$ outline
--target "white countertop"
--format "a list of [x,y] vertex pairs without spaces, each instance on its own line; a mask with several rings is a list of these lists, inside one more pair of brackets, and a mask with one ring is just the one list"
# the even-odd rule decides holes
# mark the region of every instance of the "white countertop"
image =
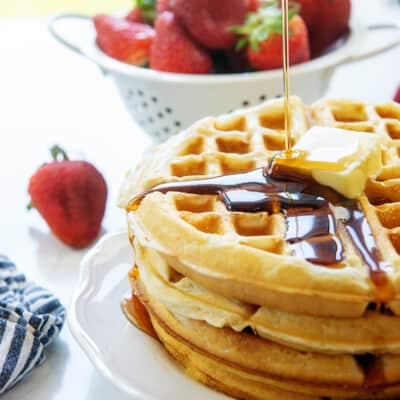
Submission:
[[[28,213],[25,207],[28,202],[27,185],[30,176],[38,165],[49,159],[48,148],[55,142],[70,150],[74,150],[95,164],[104,174],[109,186],[108,206],[103,225],[105,233],[125,228],[124,214],[114,206],[117,190],[125,170],[137,160],[150,141],[130,119],[110,80],[104,77],[95,66],[59,46],[47,33],[45,20],[0,20],[0,145],[0,252],[9,256],[29,278],[52,290],[68,306],[79,272],[79,263],[86,251],[75,251],[59,243],[49,232],[48,228],[35,211]],[[124,395],[105,381],[96,371],[72,338],[66,325],[59,339],[47,349],[47,361],[2,398],[6,400],[79,399],[97,400],[126,399]],[[400,48],[374,59],[343,67],[335,73],[328,96],[348,96],[372,102],[384,101],[391,98],[400,79]],[[386,20],[382,13],[375,13],[371,7],[368,17],[379,15],[378,21]],[[110,329],[104,316],[104,329]],[[363,4],[372,4],[373,0],[363,0]],[[393,12],[388,19],[394,18]]]

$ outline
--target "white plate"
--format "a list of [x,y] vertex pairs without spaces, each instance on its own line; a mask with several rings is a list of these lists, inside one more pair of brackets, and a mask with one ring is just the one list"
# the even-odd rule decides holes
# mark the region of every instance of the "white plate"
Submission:
[[69,311],[69,326],[75,338],[99,372],[120,389],[136,399],[150,400],[223,400],[227,397],[211,390],[189,378],[178,364],[169,356],[160,343],[140,331],[127,321],[121,312],[120,301],[128,295],[130,290],[127,275],[133,260],[133,252],[128,242],[126,233],[115,233],[104,236],[99,242],[86,256],[82,262],[80,280]]

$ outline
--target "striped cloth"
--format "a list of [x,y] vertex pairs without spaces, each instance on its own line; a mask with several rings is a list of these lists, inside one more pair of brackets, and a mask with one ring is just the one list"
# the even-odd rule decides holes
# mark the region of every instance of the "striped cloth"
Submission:
[[35,367],[41,364],[45,358],[44,349],[59,333],[65,320],[65,309],[58,299],[53,296],[50,292],[26,280],[25,276],[18,272],[14,264],[5,257],[0,255],[0,390],[0,394],[9,389]]

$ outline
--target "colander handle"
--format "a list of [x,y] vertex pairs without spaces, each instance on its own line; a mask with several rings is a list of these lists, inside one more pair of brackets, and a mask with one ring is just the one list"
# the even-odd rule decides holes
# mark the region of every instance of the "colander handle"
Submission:
[[80,55],[88,59],[96,64],[104,74],[107,71],[97,62],[95,58],[91,53],[93,53],[93,47],[92,43],[86,43],[82,41],[81,43],[74,43],[70,40],[57,29],[58,22],[69,20],[74,21],[85,21],[89,24],[92,24],[92,18],[88,16],[77,14],[65,13],[61,13],[56,15],[52,17],[48,25],[48,29],[51,35],[61,44],[67,48]]
[[366,29],[365,35],[367,35],[371,32],[379,30],[397,30],[398,34],[394,38],[373,49],[365,51],[358,53],[352,54],[340,63],[341,65],[355,62],[370,58],[385,52],[399,45],[400,45],[400,25],[393,23],[387,23],[383,24],[369,25]]

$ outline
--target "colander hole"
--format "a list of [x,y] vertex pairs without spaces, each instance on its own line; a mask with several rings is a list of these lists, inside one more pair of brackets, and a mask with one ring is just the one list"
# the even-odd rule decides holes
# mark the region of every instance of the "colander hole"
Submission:
[[176,127],[180,127],[181,126],[181,122],[179,121],[175,121],[174,124]]
[[163,131],[166,133],[170,133],[168,132],[170,131],[168,127],[164,127]]
[[246,107],[250,105],[250,102],[248,100],[244,100],[242,103],[243,106]]
[[144,94],[142,90],[138,90],[138,94],[139,96],[143,96]]
[[163,113],[162,112],[158,112],[160,113],[157,113],[157,115],[160,119],[164,117]]
[[149,123],[154,123],[154,118],[153,117],[149,117],[148,120]]
[[171,114],[172,113],[172,109],[168,107],[165,109],[165,111],[166,113]]
[[261,101],[265,101],[267,97],[264,93],[263,95],[260,95],[259,100]]
[[280,98],[283,96],[281,94],[277,94],[276,93],[275,98]]
[[155,103],[157,103],[158,102],[158,98],[154,96],[150,99]]
[[143,108],[147,108],[148,107],[148,103],[144,101],[143,103],[142,101],[142,104]]

